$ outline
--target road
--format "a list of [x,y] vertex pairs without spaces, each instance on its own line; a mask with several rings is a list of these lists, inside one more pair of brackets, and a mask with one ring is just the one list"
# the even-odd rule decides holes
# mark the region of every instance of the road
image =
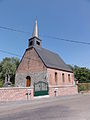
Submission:
[[80,95],[70,96],[51,98],[36,99],[31,101],[27,101],[11,102],[1,102],[0,105],[0,120],[90,120],[90,94],[85,94],[87,95]]

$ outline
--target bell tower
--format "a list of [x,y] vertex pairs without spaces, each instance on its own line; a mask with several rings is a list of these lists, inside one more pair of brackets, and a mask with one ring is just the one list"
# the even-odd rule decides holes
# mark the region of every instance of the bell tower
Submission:
[[32,35],[32,36],[29,40],[29,45],[28,46],[29,48],[34,46],[41,47],[41,40],[39,39],[38,30],[37,21],[36,19],[34,29]]

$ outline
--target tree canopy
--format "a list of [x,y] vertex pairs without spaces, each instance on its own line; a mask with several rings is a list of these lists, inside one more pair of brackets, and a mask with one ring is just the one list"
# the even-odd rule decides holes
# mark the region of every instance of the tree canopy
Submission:
[[74,73],[74,77],[80,82],[78,83],[85,83],[90,82],[90,69],[89,69],[85,67],[79,67],[75,65],[76,66],[70,66]]
[[10,79],[13,84],[14,84],[15,74],[17,68],[19,64],[19,59],[17,58],[12,57],[12,58],[5,57],[0,63],[0,80],[3,80],[4,82],[6,72],[8,72],[9,76],[10,74],[11,79]]

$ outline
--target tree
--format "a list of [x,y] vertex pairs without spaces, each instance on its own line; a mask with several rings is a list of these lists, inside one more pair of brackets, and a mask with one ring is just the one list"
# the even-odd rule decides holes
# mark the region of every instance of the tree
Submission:
[[9,58],[7,57],[3,59],[0,64],[0,79],[4,81],[6,72],[8,72],[9,76],[10,74],[11,79],[9,80],[13,83],[11,84],[14,84],[15,78],[15,73],[17,68],[19,64],[19,59],[17,58],[13,58],[15,57]]
[[85,67],[79,67],[75,65],[76,66],[71,66],[72,69],[74,73],[75,78],[80,82],[78,83],[82,83],[83,81],[83,83],[90,82],[90,69],[89,69]]

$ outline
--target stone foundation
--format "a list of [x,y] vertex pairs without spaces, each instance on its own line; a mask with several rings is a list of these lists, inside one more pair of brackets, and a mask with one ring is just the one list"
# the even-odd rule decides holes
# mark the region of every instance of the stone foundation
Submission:
[[[19,88],[17,87],[13,88],[9,87],[11,88],[0,88],[0,101],[15,101],[24,100],[28,100],[33,99],[33,88]],[[28,92],[28,96],[27,94]]]
[[39,81],[48,82],[47,77],[47,72],[46,71],[42,71],[40,72],[35,72],[31,73],[33,72],[25,73],[16,73],[15,80],[15,86],[18,87],[26,87],[26,77],[29,76],[31,77],[31,86],[35,85],[33,84],[39,82]]

